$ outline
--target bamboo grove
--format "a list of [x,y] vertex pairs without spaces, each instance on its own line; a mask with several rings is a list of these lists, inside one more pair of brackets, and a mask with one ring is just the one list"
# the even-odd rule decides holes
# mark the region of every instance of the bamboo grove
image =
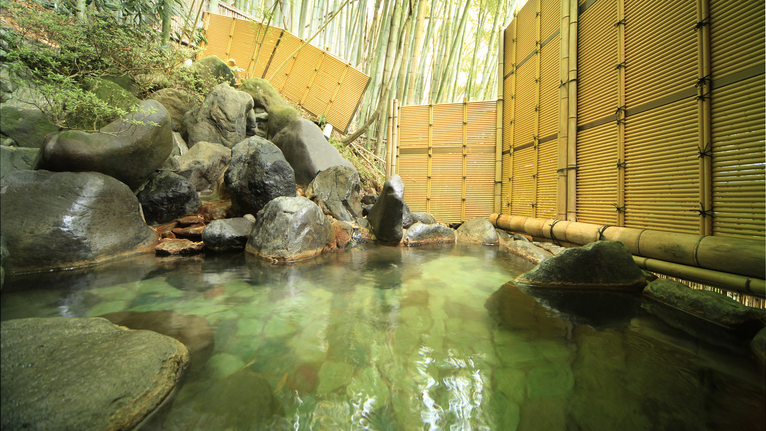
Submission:
[[[366,132],[367,146],[381,156],[386,149],[382,138],[386,132],[389,99],[396,98],[403,105],[489,100],[497,97],[498,34],[510,21],[523,0],[291,0],[235,0],[233,5],[261,22],[280,27],[343,59],[370,76],[370,83],[350,130],[357,130],[344,140],[349,143]],[[217,9],[217,2],[211,1],[209,10]]]

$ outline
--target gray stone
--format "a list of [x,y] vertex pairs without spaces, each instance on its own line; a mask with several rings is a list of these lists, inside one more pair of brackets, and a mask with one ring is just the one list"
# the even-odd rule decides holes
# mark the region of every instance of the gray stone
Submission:
[[220,144],[205,142],[199,142],[179,158],[179,166],[176,173],[188,179],[195,187],[199,191],[204,191],[208,190],[215,191],[231,161],[232,154],[232,150]]
[[136,196],[141,204],[146,222],[155,225],[163,224],[188,215],[196,214],[199,210],[202,203],[193,184],[183,177],[174,173],[166,171],[160,171],[153,176],[149,180]]
[[309,184],[305,191],[306,197],[317,203],[324,213],[342,221],[353,221],[362,215],[361,201],[359,194],[361,189],[359,176],[355,169],[344,166],[332,166],[318,174]]
[[493,225],[487,218],[481,217],[476,217],[462,224],[457,230],[457,236],[458,240],[463,241],[472,242],[490,245],[496,245],[499,241],[499,237]]
[[0,178],[11,172],[19,170],[27,170],[31,169],[37,156],[39,149],[35,148],[22,148],[16,147],[0,146]]
[[153,250],[158,237],[146,224],[141,215],[138,200],[126,185],[108,176],[93,172],[79,173],[65,172],[59,173],[42,171],[16,171],[0,179],[0,231],[6,240],[10,254],[6,269],[10,272],[25,272],[69,268],[97,263],[121,256]]
[[118,84],[110,80],[102,78],[92,78],[86,80],[84,85],[85,89],[91,92],[100,100],[106,103],[107,105],[121,109],[128,113],[132,111],[140,102],[136,97]]
[[378,197],[377,195],[371,194],[365,194],[361,199],[362,204],[365,205],[373,205],[376,201]]
[[269,139],[273,138],[277,134],[293,121],[302,118],[300,112],[294,108],[288,105],[274,105],[268,111],[268,115],[269,119],[267,127],[267,135]]
[[236,79],[233,72],[226,62],[215,55],[211,55],[194,62],[190,67],[191,71],[199,77],[204,82],[208,83],[212,82],[223,83],[227,83],[232,86],[236,86]]
[[270,82],[261,78],[255,77],[243,81],[238,89],[248,94],[253,98],[255,108],[261,108],[267,111],[276,106],[284,106],[288,105],[285,101],[273,87]]
[[536,246],[526,239],[522,240],[515,240],[505,241],[501,243],[502,248],[509,252],[537,265],[542,261],[551,257],[551,253]]
[[58,131],[58,127],[51,122],[40,109],[30,104],[9,103],[11,104],[3,104],[0,108],[0,133],[1,133],[13,139],[17,145],[21,147],[38,149],[42,146],[47,135]]
[[410,212],[410,216],[413,222],[419,222],[423,224],[435,224],[438,222],[433,215],[429,213],[425,212]]
[[340,165],[356,169],[351,163],[343,158],[335,147],[325,140],[321,130],[312,122],[301,117],[290,122],[285,128],[272,138],[272,142],[281,150],[285,158],[294,170],[297,184],[304,187],[320,172],[333,166]]
[[399,175],[393,175],[386,180],[380,195],[367,216],[372,231],[378,242],[388,245],[397,245],[401,241],[403,234],[403,220],[405,204],[403,199],[404,193],[404,183]]
[[191,364],[187,373],[195,374],[200,372],[215,351],[215,342],[213,328],[204,317],[193,315],[187,315],[168,310],[141,312],[127,311],[111,313],[99,316],[108,320],[113,324],[136,330],[149,330],[173,338],[179,341],[189,350]]
[[409,246],[415,246],[440,243],[453,243],[457,240],[455,230],[443,225],[435,224],[425,224],[416,222],[404,233],[403,244]]
[[536,246],[541,248],[547,251],[553,255],[557,255],[566,250],[567,248],[548,242],[531,242]]
[[189,352],[183,344],[172,338],[149,331],[133,331],[118,327],[103,318],[78,319],[57,317],[10,320],[0,323],[2,346],[0,351],[2,371],[2,429],[67,430],[129,430],[136,426],[162,403],[175,388],[189,360]]
[[136,190],[171,154],[173,146],[169,115],[162,105],[152,99],[140,103],[137,111],[113,122],[96,132],[86,132],[78,130],[69,130],[48,135],[36,163],[36,168],[56,171],[97,172],[112,176],[128,185],[131,189]]
[[262,138],[256,137],[251,137],[236,145],[232,150],[232,157],[229,167],[224,176],[225,183],[231,198],[233,213],[237,215],[256,214],[269,202],[275,198],[282,196],[295,197],[296,193],[295,176],[292,168],[280,151],[274,144]]
[[674,309],[726,328],[742,335],[743,339],[750,340],[766,323],[766,314],[763,310],[746,306],[722,294],[710,291],[693,289],[682,283],[674,280],[660,278],[648,284],[644,290],[645,296],[668,306]]
[[542,261],[532,270],[516,278],[515,283],[525,287],[536,288],[569,289],[606,289],[624,291],[640,292],[647,283],[640,269],[634,261],[630,252],[624,244],[614,241],[597,241],[581,247],[568,249],[560,254]]
[[163,105],[169,113],[172,123],[173,129],[177,130],[180,126],[186,112],[200,106],[200,102],[195,96],[184,91],[170,88],[165,88],[152,93],[149,98],[157,101]]
[[205,248],[212,251],[220,252],[237,249],[244,249],[255,222],[243,217],[241,218],[236,218],[217,220],[211,221],[204,229],[202,235],[202,239],[205,244]]
[[260,257],[279,262],[297,261],[319,255],[334,239],[334,230],[330,219],[324,215],[319,207],[311,201],[303,197],[277,197],[266,205],[259,216],[247,242],[246,251]]
[[185,113],[182,122],[182,129],[185,134],[184,138],[190,148],[199,142],[205,142],[218,143],[230,148],[245,139],[248,121],[254,121],[254,115],[252,115],[253,102],[251,97],[245,93],[239,91],[224,83],[216,86],[209,94],[201,106]]
[[182,156],[186,154],[189,150],[187,145],[180,133],[174,131],[172,134],[174,147],[171,153],[174,156]]

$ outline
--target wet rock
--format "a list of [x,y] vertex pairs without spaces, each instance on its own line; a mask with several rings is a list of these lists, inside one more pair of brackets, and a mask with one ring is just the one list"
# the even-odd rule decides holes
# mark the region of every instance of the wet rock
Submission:
[[365,194],[361,199],[361,203],[364,205],[373,205],[376,201],[378,197],[377,195],[371,194]]
[[172,338],[149,331],[134,331],[120,328],[101,318],[37,318],[6,321],[0,324],[2,347],[1,351],[2,379],[2,429],[88,430],[131,430],[160,405],[176,386],[189,360],[189,352],[183,344]]
[[37,156],[39,149],[35,148],[24,148],[4,146],[0,146],[0,178],[11,172],[19,170],[27,170],[31,169]]
[[195,96],[184,91],[170,88],[165,88],[152,93],[149,98],[157,101],[163,105],[169,113],[172,123],[173,130],[178,130],[182,122],[183,117],[186,112],[200,106],[200,102]]
[[187,373],[196,374],[201,370],[213,354],[215,346],[215,341],[212,327],[204,317],[192,315],[187,315],[168,310],[141,312],[126,311],[106,314],[99,316],[108,320],[113,324],[136,330],[149,330],[178,340],[188,349],[190,356],[190,365]]
[[48,135],[38,157],[35,168],[55,171],[98,172],[111,176],[127,184],[131,189],[136,190],[168,157],[173,149],[172,134],[169,115],[162,105],[152,100],[147,100],[138,105],[138,111],[130,114],[109,124],[96,132],[86,132],[79,130],[68,130]]
[[204,229],[202,233],[202,239],[205,244],[206,249],[217,252],[239,249],[244,249],[246,243],[255,223],[247,218],[230,218],[232,219],[215,220],[211,221]]
[[622,292],[604,291],[577,291],[530,289],[521,289],[535,298],[548,309],[558,311],[563,320],[576,324],[588,325],[594,328],[603,329],[610,328],[623,330],[628,327],[634,317],[638,315],[641,307],[640,295],[627,295]]
[[352,243],[353,237],[354,229],[352,225],[346,222],[337,220],[332,223],[333,224],[335,243],[337,249],[344,249]]
[[425,224],[436,224],[437,222],[435,218],[432,214],[425,212],[410,212],[410,217],[413,221],[413,223],[418,222]]
[[47,135],[58,131],[58,127],[50,122],[40,109],[29,104],[17,103],[4,103],[0,108],[0,133],[9,137],[15,141],[16,145],[21,147],[38,149],[42,146],[46,136]]
[[185,255],[196,254],[202,251],[204,247],[204,242],[200,241],[197,242],[186,239],[163,239],[155,248],[157,255]]
[[511,253],[521,257],[530,262],[537,264],[551,257],[551,253],[536,246],[526,239],[522,240],[516,240],[504,241],[501,245],[504,249]]
[[440,243],[454,243],[456,239],[455,231],[449,227],[437,224],[424,224],[416,221],[410,228],[406,230],[402,241],[404,245],[411,246],[415,246]]
[[499,243],[499,238],[495,229],[489,220],[483,217],[476,217],[464,223],[457,230],[457,236],[458,240],[472,242],[489,245],[495,245]]
[[232,159],[224,177],[226,186],[231,198],[233,212],[238,215],[251,214],[257,214],[269,202],[275,198],[282,196],[292,197],[296,196],[295,178],[293,170],[280,151],[274,144],[262,138],[256,137],[251,137],[236,145],[232,150]]
[[0,235],[0,289],[3,286],[5,278],[5,262],[9,256],[9,254],[4,236]]
[[[272,142],[281,150],[285,158],[292,167],[295,173],[295,179],[297,184],[304,187],[310,183],[318,173],[336,165],[346,166],[355,170],[353,164],[343,158],[335,147],[328,142],[324,137],[321,130],[311,121],[302,118],[298,118],[293,120],[272,138]],[[270,127],[274,119],[270,112]]]
[[233,72],[226,62],[215,55],[211,55],[194,62],[190,67],[191,72],[199,77],[202,81],[207,83],[214,82],[220,82],[227,83],[232,86],[236,86],[236,79]]
[[268,119],[269,117],[267,135],[269,139],[273,138],[289,124],[293,121],[302,118],[300,112],[288,105],[274,105],[268,111]]
[[222,145],[208,142],[199,142],[190,149],[178,159],[180,165],[175,172],[180,175],[186,178],[193,184],[197,191],[215,191],[224,173],[228,167],[232,156],[232,150]]
[[6,239],[10,256],[6,270],[10,272],[24,272],[74,267],[99,263],[113,258],[153,250],[158,237],[146,224],[140,215],[140,206],[137,199],[126,185],[108,176],[92,172],[79,173],[59,172],[42,171],[16,171],[0,179],[0,230]]
[[202,203],[193,184],[183,177],[174,173],[166,171],[160,171],[153,175],[137,195],[138,200],[141,204],[146,222],[153,225],[167,223],[178,218],[197,213]]
[[319,384],[317,390],[317,395],[327,394],[350,383],[353,377],[354,371],[354,366],[350,364],[328,360],[328,361],[323,362],[318,373]]
[[404,191],[404,183],[399,175],[393,175],[387,179],[385,183],[378,199],[369,212],[367,217],[372,231],[378,242],[387,245],[397,245],[401,241],[403,234],[403,220],[405,204],[403,199]]
[[557,255],[566,250],[566,247],[559,246],[552,243],[544,242],[533,242],[533,246],[534,245],[547,251],[553,255]]
[[286,106],[287,104],[273,87],[270,82],[261,78],[255,77],[242,81],[238,91],[242,91],[250,95],[253,99],[255,108],[261,108],[267,111],[276,106]]
[[511,237],[508,232],[502,229],[497,229],[498,228],[495,229],[500,239],[500,240],[505,241],[510,239]]
[[185,386],[179,394],[179,399],[183,398],[187,401],[181,406],[172,410],[164,424],[166,429],[196,431],[219,430],[260,430],[271,429],[270,424],[275,420],[274,415],[282,413],[279,403],[273,395],[274,390],[265,379],[252,371],[246,369],[236,372],[208,387],[191,385]]
[[710,291],[694,289],[674,280],[660,278],[648,284],[644,291],[646,297],[663,305],[659,307],[652,302],[646,303],[644,307],[671,325],[713,344],[734,348],[746,352],[747,343],[766,325],[766,315],[762,310],[746,306],[724,295]]
[[245,139],[248,121],[254,121],[254,117],[250,118],[252,113],[253,103],[252,98],[244,92],[239,91],[224,83],[216,86],[209,94],[201,106],[185,113],[182,122],[182,128],[186,134],[184,138],[190,148],[200,142],[218,143],[230,148]]
[[543,261],[532,270],[516,278],[516,284],[532,288],[569,289],[607,289],[622,291],[640,292],[647,283],[640,269],[634,261],[630,252],[624,244],[614,241],[599,241],[581,247],[568,249],[560,254]]
[[342,221],[353,221],[362,215],[361,201],[359,194],[361,189],[359,176],[355,169],[344,166],[332,166],[318,174],[309,184],[305,191],[306,197],[317,203],[324,213]]
[[752,340],[750,344],[751,349],[762,366],[766,365],[766,328],[760,330]]
[[246,245],[246,251],[260,257],[274,261],[285,262],[297,261],[315,256],[321,253],[334,240],[334,230],[331,222],[313,202],[303,197],[277,197],[266,205],[258,218]]

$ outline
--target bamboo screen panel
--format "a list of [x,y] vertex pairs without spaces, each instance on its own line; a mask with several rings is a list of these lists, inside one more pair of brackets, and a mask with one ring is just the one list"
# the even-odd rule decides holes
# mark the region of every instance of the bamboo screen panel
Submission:
[[764,198],[766,194],[764,159],[765,134],[764,125],[766,95],[764,89],[764,2],[751,0],[739,2],[712,0],[710,4],[711,62],[713,85],[711,109],[712,123],[712,163],[713,231],[715,235],[749,238],[764,238],[766,218]]
[[559,36],[557,35],[541,49],[540,111],[539,112],[539,133],[536,134],[542,139],[550,138],[553,135],[557,135],[558,129],[559,101],[559,84],[560,82],[558,64],[559,60]]
[[615,0],[598,0],[578,18],[578,103],[577,107],[578,125],[585,124],[602,119],[607,116],[614,113],[617,107],[617,74],[615,70],[617,62],[617,33],[614,25],[617,16]]
[[577,175],[577,204],[578,220],[587,223],[617,225],[617,214],[615,208],[617,200],[617,147],[616,142],[617,132],[613,122],[578,132],[577,153],[578,168]]
[[533,212],[535,179],[536,157],[537,153],[533,147],[531,146],[523,149],[514,151],[512,159],[513,167],[513,192],[511,198],[512,215],[521,216],[533,216]]
[[[336,57],[311,45],[306,46],[293,56],[294,51],[303,45],[304,41],[282,29],[272,26],[267,28],[258,22],[206,13],[205,17],[208,41],[202,56],[215,55],[224,60],[233,58],[247,77],[265,77],[287,99],[298,104],[316,116],[325,116],[328,122],[341,131],[346,132],[369,82],[369,77]],[[277,69],[288,59],[284,67],[277,73]]]
[[[549,37],[559,30],[560,24],[560,4],[559,0],[542,0],[541,7],[541,38],[543,41],[548,40]],[[558,51],[558,43],[556,46]]]
[[540,143],[538,158],[537,193],[535,205],[536,207],[536,217],[545,218],[556,218],[556,188],[557,184],[556,175],[558,156],[558,140],[552,140]]
[[404,106],[399,109],[398,157],[397,170],[405,185],[404,199],[413,211],[429,211],[439,222],[448,223],[464,221],[477,216],[486,217],[494,211],[495,150],[496,140],[496,101],[432,105]]
[[533,53],[536,48],[536,26],[537,0],[529,0],[518,13],[516,20],[519,26],[517,30],[517,53],[516,51],[517,64]]
[[678,232],[699,233],[699,216],[696,211],[699,207],[699,173],[697,113],[695,98],[689,98],[628,117],[625,134],[626,141],[625,208],[625,227],[648,228]]
[[505,44],[504,45],[504,69],[503,74],[504,78],[503,89],[504,100],[503,107],[503,133],[502,140],[503,144],[502,151],[502,175],[501,198],[501,213],[510,214],[511,209],[510,204],[510,198],[512,191],[512,183],[510,180],[512,172],[511,167],[512,166],[510,152],[513,145],[513,122],[515,103],[515,82],[516,76],[514,72],[516,59],[514,33],[517,21],[513,20],[510,24],[504,31]]

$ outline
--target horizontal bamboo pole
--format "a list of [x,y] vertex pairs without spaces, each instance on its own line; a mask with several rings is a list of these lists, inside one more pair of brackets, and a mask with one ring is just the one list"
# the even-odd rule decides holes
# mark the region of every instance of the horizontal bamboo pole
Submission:
[[[496,227],[511,231],[525,233],[538,237],[558,240],[583,245],[602,239],[622,242],[637,257],[701,269],[727,275],[717,275],[703,281],[705,283],[761,296],[765,296],[763,290],[744,290],[735,283],[729,282],[725,287],[720,281],[731,275],[739,276],[738,280],[748,279],[751,287],[763,283],[765,270],[763,262],[766,261],[766,250],[763,241],[729,237],[720,237],[657,231],[647,229],[629,228],[557,220],[535,219],[529,217],[492,214],[489,219]],[[704,270],[698,274],[708,274]]]

